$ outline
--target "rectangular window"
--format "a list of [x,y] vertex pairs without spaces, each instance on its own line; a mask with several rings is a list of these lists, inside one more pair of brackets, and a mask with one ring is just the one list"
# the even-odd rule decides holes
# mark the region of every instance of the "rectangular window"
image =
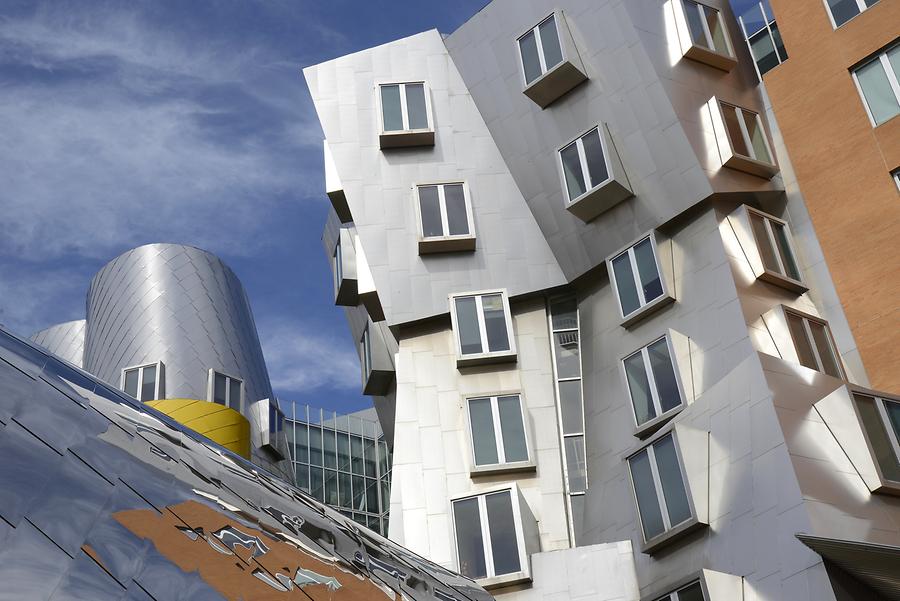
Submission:
[[210,371],[211,386],[208,400],[240,412],[242,407],[243,395],[243,381],[239,379],[211,370]]
[[655,600],[658,601],[705,601],[705,597],[703,591],[701,583],[697,581]]
[[417,186],[418,212],[420,218],[421,236],[426,239],[433,238],[443,238],[455,236],[469,236],[473,235],[471,206],[467,186],[463,183],[449,183],[447,184],[423,185]]
[[430,109],[424,82],[401,83],[383,84],[379,86],[382,116],[382,127],[384,132],[397,132],[423,130],[431,129],[430,120]]
[[524,551],[523,534],[512,490],[505,490],[453,501],[452,506],[460,573],[475,580],[523,572]]
[[125,393],[135,398],[140,401],[144,402],[163,398],[164,394],[161,383],[161,364],[160,362],[147,365],[125,368],[122,373],[122,387]]
[[760,116],[752,111],[720,101],[720,107],[730,145],[734,154],[767,164],[774,164],[772,156]]
[[882,53],[853,71],[853,76],[861,94],[868,114],[873,126],[877,126],[900,114],[900,44]]
[[879,0],[825,0],[825,2],[835,28],[839,27],[851,19],[875,4]]
[[555,15],[550,15],[538,25],[518,39],[519,48],[526,85],[530,85],[534,81],[552,69],[563,61],[562,52]]
[[657,262],[655,250],[652,238],[648,236],[637,243],[611,260],[611,274],[617,293],[621,312],[623,317],[627,317],[664,294],[664,288]]
[[900,169],[894,170],[891,174],[899,191],[900,191]]
[[667,336],[664,336],[626,357],[623,362],[627,385],[633,408],[636,423],[638,427],[671,413],[684,405]]
[[498,465],[528,461],[529,457],[526,439],[521,401],[519,395],[509,395],[469,399],[468,403],[474,461],[476,466]]
[[800,274],[790,242],[790,237],[787,225],[784,221],[748,208],[748,213],[751,227],[760,255],[765,270],[798,282],[800,281]]
[[333,271],[334,275],[334,286],[335,294],[337,295],[340,289],[343,278],[342,251],[341,249],[340,236],[338,236],[333,255],[334,267]]
[[496,292],[452,297],[452,313],[453,327],[456,333],[459,355],[462,357],[496,353],[511,354],[514,350],[511,337],[512,327],[507,298],[504,292]]
[[691,519],[692,513],[680,460],[673,435],[669,434],[628,459],[630,474],[639,514],[644,540],[648,541]]
[[896,482],[900,482],[900,401],[858,393],[853,393],[862,424],[876,460],[880,467],[884,478]]
[[692,43],[697,46],[728,56],[732,55],[727,36],[720,12],[716,9],[692,0],[682,0],[684,5],[686,19]]
[[361,340],[361,351],[363,372],[365,380],[368,380],[372,370],[372,355],[371,342],[369,330],[369,326],[367,325],[363,333]]
[[606,157],[606,150],[597,126],[559,151],[559,156],[565,181],[567,194],[569,203],[574,202],[589,191],[594,189],[610,179],[610,174]]
[[836,350],[827,322],[795,313],[786,309],[785,313],[790,334],[795,347],[799,362],[806,367],[822,372],[837,378],[844,379],[839,357]]

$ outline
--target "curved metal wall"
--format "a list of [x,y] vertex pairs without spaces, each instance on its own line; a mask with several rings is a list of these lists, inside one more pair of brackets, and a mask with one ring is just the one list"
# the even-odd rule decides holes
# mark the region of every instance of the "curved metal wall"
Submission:
[[271,387],[249,302],[243,287],[235,273],[215,255],[193,247],[174,244],[150,244],[130,250],[108,263],[92,278],[87,297],[87,325],[85,337],[84,369],[118,388],[122,372],[125,367],[160,361],[165,365],[165,398],[206,399],[209,368],[244,379],[246,406],[262,398],[272,398]]
[[83,366],[84,346],[86,321],[83,319],[57,324],[35,333],[30,337],[32,341],[48,350],[57,356],[79,367]]

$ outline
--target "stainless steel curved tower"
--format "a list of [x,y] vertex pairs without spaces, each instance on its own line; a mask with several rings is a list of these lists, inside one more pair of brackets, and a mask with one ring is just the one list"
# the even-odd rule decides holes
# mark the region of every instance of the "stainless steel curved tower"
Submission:
[[83,365],[86,320],[82,319],[62,323],[54,325],[33,334],[30,339],[59,357],[79,367]]

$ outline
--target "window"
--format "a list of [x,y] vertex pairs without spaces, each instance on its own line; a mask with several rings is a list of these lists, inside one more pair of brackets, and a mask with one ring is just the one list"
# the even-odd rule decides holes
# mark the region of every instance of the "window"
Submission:
[[800,282],[800,274],[790,241],[790,236],[786,222],[752,209],[748,209],[748,214],[752,231],[764,269],[769,272],[796,282]]
[[594,128],[559,151],[569,203],[574,202],[587,192],[599,186],[610,178],[604,146],[598,128]]
[[367,381],[372,371],[372,354],[371,341],[368,324],[363,332],[361,340],[361,353],[364,378]]
[[702,585],[699,581],[697,581],[655,600],[658,601],[705,601]]
[[452,297],[451,314],[453,328],[456,333],[458,356],[462,359],[475,359],[486,356],[514,358],[515,350],[511,334],[512,326],[508,304],[505,292],[491,292]]
[[613,145],[612,137],[605,124],[600,124],[558,149],[559,165],[562,182],[566,195],[566,209],[587,223],[625,199],[633,196],[626,174]]
[[243,381],[234,377],[210,370],[210,388],[208,399],[216,403],[240,412],[242,407],[243,393]]
[[854,398],[861,421],[875,458],[881,470],[884,479],[900,483],[900,401],[893,399],[859,393],[854,393]]
[[615,257],[610,261],[612,278],[616,291],[622,316],[626,318],[636,313],[639,309],[664,296],[665,292],[657,263],[655,247],[652,236],[648,236]]
[[143,402],[164,398],[164,393],[162,389],[162,364],[158,362],[154,364],[125,368],[122,373],[122,388],[125,393]]
[[676,409],[682,407],[683,401],[679,383],[675,370],[668,337],[664,336],[626,357],[622,362],[628,389],[632,404],[636,424],[639,428],[665,416],[671,416]]
[[520,395],[507,395],[468,399],[469,418],[471,429],[474,462],[476,467],[529,461]]
[[765,73],[787,60],[788,56],[778,27],[770,8],[766,2],[760,2],[749,8],[739,16],[739,21],[754,60],[758,75],[761,79]]
[[837,378],[843,379],[844,377],[827,322],[787,310],[785,312],[788,327],[797,355],[799,363],[806,367],[822,372]]
[[555,15],[550,15],[534,28],[519,38],[518,42],[526,85],[530,84],[562,62],[563,56]]
[[518,498],[508,489],[477,496],[455,500],[452,503],[459,568],[460,574],[476,580],[518,573],[525,571],[525,564],[523,534],[517,504]]
[[390,132],[430,129],[428,104],[426,97],[426,91],[424,82],[409,83],[382,84],[380,88],[383,132]]
[[878,0],[825,0],[826,5],[833,24],[835,28],[839,27],[868,8],[876,4]]
[[673,435],[670,433],[632,456],[628,460],[632,484],[637,504],[640,522],[645,543],[690,520],[693,516],[679,456]]
[[691,40],[694,45],[731,57],[732,53],[720,12],[716,9],[692,0],[682,0],[684,5],[686,19]]
[[892,176],[898,189],[899,192],[900,190],[900,169],[899,169],[892,171]]
[[269,433],[274,435],[282,432],[283,430],[284,415],[280,409],[276,406],[274,402],[270,401],[268,405],[269,412],[268,419]]
[[333,255],[334,266],[333,270],[334,274],[334,284],[335,296],[339,295],[341,284],[343,281],[343,262],[341,246],[341,240],[339,235],[336,243]]
[[753,111],[722,102],[719,102],[728,138],[732,151],[737,155],[767,164],[774,164],[760,116]]
[[425,252],[459,250],[471,250],[475,249],[472,210],[467,184],[461,183],[448,183],[446,184],[420,185],[416,187],[417,201],[416,205],[420,229],[419,253]]
[[855,81],[863,98],[864,104],[873,126],[877,126],[889,120],[900,113],[900,66],[900,44],[880,54],[865,64],[855,69],[853,75]]

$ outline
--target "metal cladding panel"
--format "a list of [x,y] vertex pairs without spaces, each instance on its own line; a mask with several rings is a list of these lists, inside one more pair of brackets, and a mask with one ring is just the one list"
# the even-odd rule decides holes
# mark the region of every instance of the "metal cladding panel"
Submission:
[[35,333],[30,337],[32,341],[48,350],[57,356],[79,367],[83,366],[86,320],[82,319],[58,324]]
[[92,280],[87,297],[87,322],[84,369],[118,388],[123,368],[159,361],[165,365],[165,397],[207,399],[208,370],[212,368],[243,380],[246,406],[259,399],[272,397],[271,387],[249,302],[242,285],[232,270],[213,254],[193,247],[171,244],[149,244],[126,252],[103,267]]
[[[448,293],[505,286],[513,296],[564,284],[564,277],[486,125],[447,52],[440,34],[433,30],[304,69],[306,79],[376,285],[388,325],[392,326],[449,312]],[[415,184],[464,181],[469,183],[477,244],[475,251],[419,255],[414,190]],[[424,81],[428,84],[436,139],[433,147],[379,150],[376,92],[377,82]],[[332,241],[334,223],[326,227],[326,244]]]
[[354,522],[176,421],[0,329],[0,446],[4,459],[0,467],[0,578],[3,599],[182,600],[229,599],[375,600],[384,599],[487,601],[492,598],[473,582],[419,557]]

